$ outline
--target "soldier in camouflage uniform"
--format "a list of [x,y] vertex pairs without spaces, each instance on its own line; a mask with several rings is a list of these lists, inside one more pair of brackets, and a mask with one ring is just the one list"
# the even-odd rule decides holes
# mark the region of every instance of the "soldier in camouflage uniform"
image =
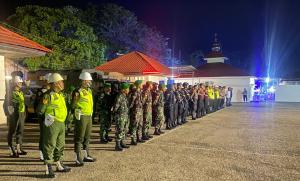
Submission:
[[125,138],[126,134],[126,125],[128,125],[129,119],[129,114],[128,101],[127,96],[129,92],[129,84],[127,83],[122,83],[121,86],[121,92],[116,96],[116,100],[114,105],[113,107],[114,119],[116,123],[116,143],[115,150],[118,151],[123,151],[123,148],[129,148],[129,146],[124,143]]
[[160,84],[159,86],[159,90],[156,90],[156,93],[154,94],[153,101],[153,112],[155,112],[154,118],[155,120],[155,128],[154,135],[159,135],[165,133],[161,131],[161,128],[164,123],[165,123],[164,106],[164,93],[166,89],[166,88],[165,84]]
[[152,125],[150,126],[155,127],[156,123],[156,119],[157,113],[156,111],[158,110],[154,109],[154,105],[153,104],[154,100],[157,95],[158,91],[158,84],[154,82],[151,90],[152,98]]
[[190,95],[188,91],[188,83],[184,82],[186,83],[183,83],[183,87],[182,92],[184,99],[183,98],[184,105],[184,109],[182,121],[184,123],[188,122],[187,121],[187,117],[189,114],[189,107]]
[[145,142],[140,138],[142,127],[143,122],[142,95],[141,90],[142,80],[136,80],[131,91],[129,94],[129,105],[130,119],[131,131],[130,129],[131,139],[131,144],[136,146],[137,142]]
[[142,135],[142,139],[144,140],[148,140],[153,137],[150,134],[149,136],[149,132],[148,132],[151,125],[152,119],[152,96],[151,92],[152,86],[152,82],[148,81],[147,81],[142,94],[143,102],[143,118]]
[[104,86],[104,91],[101,92],[98,98],[97,105],[97,112],[99,113],[100,127],[100,143],[101,143],[105,144],[113,140],[109,137],[109,130],[111,126],[111,117],[112,101],[113,103],[112,98],[110,94],[111,92],[111,84],[107,83],[105,83]]
[[176,99],[175,97],[174,90],[174,85],[172,84],[168,84],[167,90],[164,95],[165,99],[165,103],[164,108],[166,122],[166,129],[172,129],[173,127],[172,123],[174,122],[174,107]]
[[182,85],[181,83],[177,83],[177,91],[175,93],[178,105],[177,120],[177,125],[182,125],[183,123],[182,124],[182,119],[184,111],[184,102],[183,98]]

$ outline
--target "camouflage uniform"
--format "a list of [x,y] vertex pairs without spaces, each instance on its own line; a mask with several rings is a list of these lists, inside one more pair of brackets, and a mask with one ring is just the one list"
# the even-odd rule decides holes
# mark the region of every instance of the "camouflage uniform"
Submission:
[[111,96],[109,92],[103,92],[105,91],[101,92],[97,100],[97,112],[99,113],[100,129],[100,139],[103,143],[104,142],[110,141],[109,136],[108,138],[109,130],[111,127],[111,110],[113,101]]
[[121,141],[125,139],[127,126],[129,121],[128,114],[129,114],[128,105],[128,101],[126,95],[123,93],[119,93],[116,98],[116,101],[114,107],[114,119],[116,122],[116,139],[117,141]]
[[151,125],[152,119],[152,95],[150,90],[149,89],[145,89],[143,92],[143,97],[142,95],[143,101],[143,119],[142,134],[144,138],[147,137],[149,137],[149,132],[148,132]]
[[163,91],[159,90],[157,90],[154,95],[156,96],[154,97],[153,98],[153,112],[155,112],[154,118],[156,123],[155,126],[155,131],[159,134],[161,132],[160,130],[165,121],[164,108],[164,98]]
[[143,120],[142,98],[142,94],[140,90],[138,89],[134,89],[130,92],[129,97],[130,121],[131,129],[131,133],[130,133],[132,138],[135,142],[136,137],[137,138],[139,142],[140,138],[139,136],[142,128]]

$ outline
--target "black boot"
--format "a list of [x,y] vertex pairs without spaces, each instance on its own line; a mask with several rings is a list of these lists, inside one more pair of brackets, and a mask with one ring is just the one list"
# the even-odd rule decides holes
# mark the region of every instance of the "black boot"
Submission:
[[10,157],[15,158],[19,158],[19,156],[17,152],[13,146],[11,146],[9,147],[11,154],[10,152]]
[[100,138],[100,143],[103,144],[107,144],[108,142],[108,140],[104,138]]
[[17,144],[17,154],[20,155],[27,155],[27,152],[23,150],[22,146],[19,144]]
[[148,133],[146,134],[149,139],[152,139],[154,137],[148,134],[150,133]]
[[142,137],[142,140],[146,141],[149,140],[149,139],[145,133]]
[[137,145],[137,142],[134,137],[131,137],[131,145]]
[[57,167],[57,171],[60,172],[70,172],[71,170],[71,168],[67,166],[65,166],[62,162],[58,161],[56,163]]
[[122,148],[129,148],[131,146],[126,145],[123,141],[122,139],[120,143],[120,144]]
[[112,142],[114,140],[107,135],[105,137],[105,138],[108,142]]
[[85,165],[84,164],[84,163],[81,157],[81,155],[78,151],[78,153],[76,153],[76,158],[75,162],[76,166],[80,167]]
[[158,129],[158,130],[160,134],[164,134],[166,132],[161,131],[161,129]]
[[83,162],[95,162],[96,160],[96,158],[94,158],[91,156],[90,155],[88,149],[84,149],[86,150],[83,150],[84,156]]
[[156,135],[160,135],[160,133],[158,129],[159,128],[155,128],[155,130],[153,134]]
[[48,178],[55,178],[56,176],[52,168],[52,165],[50,164],[46,164],[46,171],[45,176]]
[[146,142],[143,140],[143,138],[142,140],[138,134],[137,135],[137,142],[142,143]]
[[117,140],[116,142],[115,151],[123,151],[123,149],[121,145],[120,146],[120,141]]

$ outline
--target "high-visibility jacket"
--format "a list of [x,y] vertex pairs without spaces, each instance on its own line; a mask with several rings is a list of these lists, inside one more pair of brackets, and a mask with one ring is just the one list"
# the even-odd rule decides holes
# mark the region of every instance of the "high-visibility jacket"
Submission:
[[93,111],[93,97],[92,90],[90,88],[84,89],[86,88],[80,88],[78,91],[79,95],[79,99],[76,104],[76,109],[80,109],[82,114],[84,115],[88,115],[88,116],[92,115]]
[[47,101],[48,102],[44,102],[47,104],[45,112],[45,115],[49,115],[48,114],[54,117],[56,121],[63,122],[64,122],[67,116],[67,109],[65,101],[65,99],[62,93],[52,92],[51,91],[47,99],[43,101]]
[[215,94],[216,99],[219,99],[220,97],[220,93],[218,89],[217,91],[216,89]]
[[208,88],[208,95],[209,99],[214,99],[214,92],[212,88]]
[[25,112],[25,101],[23,92],[19,90],[14,90],[12,96],[12,102],[17,106],[16,109],[18,109],[18,112]]

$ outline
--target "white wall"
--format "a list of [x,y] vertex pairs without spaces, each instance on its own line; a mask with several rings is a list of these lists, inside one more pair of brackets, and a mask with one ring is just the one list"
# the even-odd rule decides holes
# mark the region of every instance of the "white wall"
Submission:
[[300,102],[300,85],[278,85],[280,86],[276,87],[275,97],[275,101],[278,102]]
[[4,56],[0,55],[0,124],[2,124],[6,123],[6,119],[3,109],[3,105],[5,97],[5,63]]
[[243,102],[242,91],[243,93],[244,88],[246,88],[248,93],[248,101],[250,101],[252,100],[252,96],[250,96],[251,94],[253,85],[250,84],[250,76],[241,76],[239,77],[205,77],[185,78],[175,78],[175,82],[177,83],[180,82],[188,82],[188,83],[193,85],[197,83],[213,82],[215,84],[213,85],[218,85],[222,86],[231,87],[233,88],[233,93],[232,102]]

